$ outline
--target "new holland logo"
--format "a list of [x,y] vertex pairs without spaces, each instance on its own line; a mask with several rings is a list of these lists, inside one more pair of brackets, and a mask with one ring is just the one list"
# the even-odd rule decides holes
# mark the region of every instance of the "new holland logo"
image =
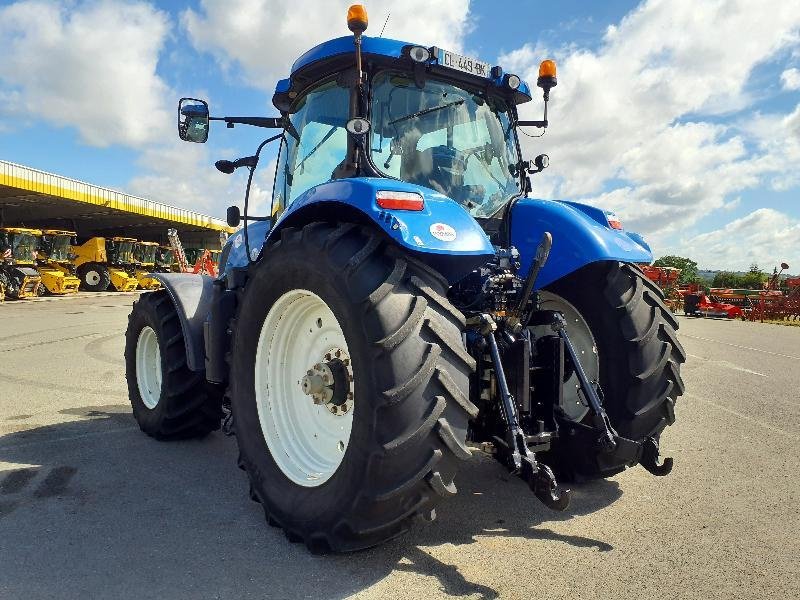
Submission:
[[456,231],[450,226],[444,223],[435,223],[430,226],[429,230],[431,235],[438,240],[450,242],[455,240],[457,236]]

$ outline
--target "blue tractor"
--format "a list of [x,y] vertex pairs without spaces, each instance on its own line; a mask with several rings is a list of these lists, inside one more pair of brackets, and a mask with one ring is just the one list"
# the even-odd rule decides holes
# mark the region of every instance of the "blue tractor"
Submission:
[[[244,166],[250,173],[242,215],[236,206],[227,211],[230,226],[246,223],[224,245],[218,277],[155,273],[164,289],[143,294],[133,307],[126,336],[127,379],[134,415],[143,431],[160,440],[200,437],[223,426],[236,437],[252,500],[262,503],[268,521],[314,552],[349,551],[373,546],[405,532],[415,519],[432,520],[440,502],[456,493],[456,472],[476,449],[489,452],[524,481],[545,505],[563,511],[571,495],[561,482],[607,477],[638,464],[657,476],[669,473],[673,461],[659,458],[659,434],[674,421],[674,405],[684,388],[679,371],[686,355],[676,337],[677,324],[658,289],[635,264],[651,261],[649,246],[608,212],[580,204],[531,198],[530,175],[547,167],[546,155],[524,161],[517,134],[521,127],[547,127],[547,99],[556,81],[555,63],[543,61],[537,83],[544,91],[544,120],[521,121],[516,106],[532,100],[529,85],[504,69],[439,48],[366,36],[366,11],[356,4],[347,15],[352,36],[326,41],[297,59],[288,78],[278,82],[273,99],[280,117],[211,117],[205,101],[185,98],[179,104],[179,135],[187,141],[205,142],[211,120],[277,129],[252,156],[216,162],[225,174]],[[264,145],[279,144],[270,214],[255,216],[248,212],[250,183]]]

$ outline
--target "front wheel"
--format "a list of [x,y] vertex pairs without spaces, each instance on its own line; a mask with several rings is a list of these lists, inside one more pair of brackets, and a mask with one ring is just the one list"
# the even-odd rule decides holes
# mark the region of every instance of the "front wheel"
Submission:
[[[687,356],[677,338],[678,323],[664,302],[663,292],[635,265],[615,262],[601,262],[591,264],[555,283],[542,293],[542,308],[562,311],[565,317],[567,330],[590,380],[599,381],[604,397],[604,406],[613,426],[621,436],[640,442],[651,436],[656,442],[664,428],[673,423],[675,402],[685,389],[679,369]],[[605,477],[619,472],[627,466],[624,462],[609,460],[593,445],[588,445],[567,426],[562,428],[553,448],[543,459],[555,468],[563,479],[579,479]],[[565,422],[588,422],[588,407],[577,388],[577,376],[565,381],[561,411]]]
[[313,223],[300,230],[286,230],[253,270],[233,326],[231,400],[241,465],[249,475],[252,497],[263,504],[268,521],[283,528],[290,540],[304,542],[312,552],[357,550],[378,544],[406,531],[414,517],[432,518],[438,501],[456,493],[454,478],[459,462],[471,455],[465,444],[468,418],[478,411],[468,400],[468,375],[475,366],[460,337],[464,317],[445,299],[446,284],[440,276],[402,253],[375,232],[356,226]]
[[78,276],[81,281],[81,288],[87,291],[98,292],[107,290],[111,281],[110,275],[107,266],[96,263],[89,263],[78,269]]
[[186,349],[178,313],[167,291],[145,293],[134,303],[126,332],[125,355],[127,384],[134,416],[143,432],[159,440],[182,439],[200,437],[220,428],[222,395],[207,383],[203,374],[189,370],[186,363]]

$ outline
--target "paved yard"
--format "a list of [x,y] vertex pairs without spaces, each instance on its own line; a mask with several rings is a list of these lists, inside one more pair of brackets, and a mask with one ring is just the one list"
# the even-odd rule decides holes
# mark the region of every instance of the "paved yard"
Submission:
[[677,407],[677,424],[664,435],[663,449],[677,461],[672,476],[658,479],[637,467],[611,479],[576,487],[570,511],[554,514],[539,503],[525,485],[485,456],[475,456],[458,478],[459,496],[439,509],[439,520],[385,546],[351,555],[315,557],[266,524],[259,506],[248,500],[244,475],[235,467],[235,441],[217,433],[202,441],[159,444],[140,433],[129,411],[122,360],[123,334],[133,295],[81,296],[74,298],[0,305],[0,598],[165,598],[431,598],[455,596],[473,598],[800,598],[800,482],[800,328],[738,322],[681,319],[681,336],[690,358],[684,370],[687,392]]

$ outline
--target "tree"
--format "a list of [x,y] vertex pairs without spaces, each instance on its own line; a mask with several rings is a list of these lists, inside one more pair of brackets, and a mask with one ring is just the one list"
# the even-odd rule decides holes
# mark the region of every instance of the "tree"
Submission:
[[748,289],[763,289],[763,285],[768,277],[764,272],[759,269],[757,264],[753,264],[748,272],[741,276],[741,286]]
[[711,287],[718,288],[737,288],[741,287],[741,276],[740,276],[733,272],[727,271],[719,271],[714,276]]
[[696,262],[688,258],[671,255],[660,257],[654,262],[654,266],[681,268],[681,273],[677,283],[681,284],[693,283],[699,281],[698,270]]

